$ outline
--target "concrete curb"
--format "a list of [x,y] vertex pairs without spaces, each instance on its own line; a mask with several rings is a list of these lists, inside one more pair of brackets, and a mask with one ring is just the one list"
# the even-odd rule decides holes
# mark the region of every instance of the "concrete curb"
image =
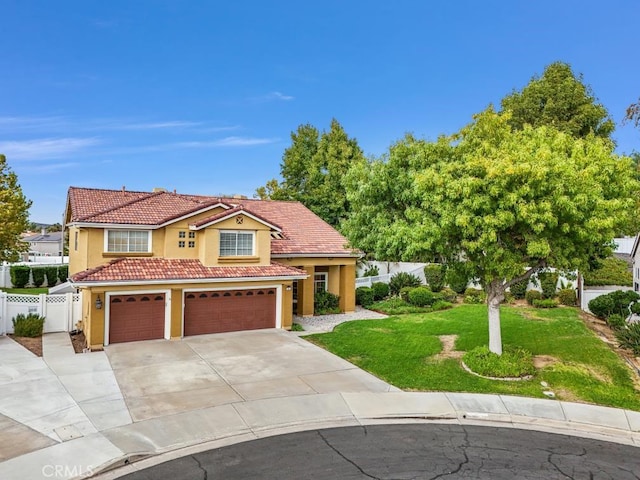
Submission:
[[[390,392],[386,393],[349,393],[301,396],[245,402],[216,408],[227,407],[226,415],[235,410],[242,419],[242,429],[211,431],[209,438],[195,438],[169,444],[163,443],[162,435],[149,436],[144,440],[156,445],[155,451],[131,451],[101,466],[102,470],[116,469],[99,474],[95,478],[109,480],[176,458],[212,449],[265,437],[316,429],[381,424],[420,423],[450,423],[462,425],[477,425],[534,430],[594,439],[640,447],[640,413],[604,407],[551,400],[494,395],[428,392]],[[122,438],[112,432],[104,432],[115,446],[122,445]],[[206,412],[205,416],[213,415],[217,417],[224,412]],[[141,433],[134,423],[131,429]]]

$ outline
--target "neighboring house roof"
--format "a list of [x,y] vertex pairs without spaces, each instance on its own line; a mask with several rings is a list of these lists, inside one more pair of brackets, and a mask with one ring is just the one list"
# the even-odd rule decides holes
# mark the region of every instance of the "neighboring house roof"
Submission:
[[75,274],[71,279],[73,283],[93,283],[143,281],[162,281],[181,280],[200,281],[220,279],[257,278],[283,277],[288,278],[305,278],[309,276],[302,270],[273,262],[269,265],[263,266],[243,266],[206,267],[199,260],[193,259],[137,258],[118,258],[104,265]]
[[[67,221],[71,223],[140,225],[155,228],[206,210],[220,206],[230,210],[217,215],[229,214],[233,209],[240,207],[255,217],[281,230],[281,238],[271,239],[271,256],[356,256],[357,253],[346,247],[347,241],[340,233],[299,202],[227,198],[180,194],[168,192],[131,192],[123,190],[110,190],[70,187],[68,201]],[[217,214],[203,221],[215,221]]]
[[28,236],[22,237],[22,242],[52,242],[59,243],[62,239],[62,232],[53,232],[49,233],[43,234],[40,233]]
[[637,252],[640,244],[640,234],[638,234],[635,239],[634,244],[632,248],[631,254],[632,258],[635,258]]
[[613,253],[613,257],[624,261],[627,265],[628,271],[632,271],[634,262],[633,258],[630,254],[624,253]]

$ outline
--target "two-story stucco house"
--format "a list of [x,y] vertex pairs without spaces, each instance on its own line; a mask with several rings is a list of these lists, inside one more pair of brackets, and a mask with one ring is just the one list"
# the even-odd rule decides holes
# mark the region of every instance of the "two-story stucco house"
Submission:
[[172,193],[167,191],[141,192],[70,187],[68,194],[65,223],[69,231],[69,271],[72,284],[83,291],[83,327],[89,348],[97,350],[110,343],[152,339],[168,339],[191,335],[263,328],[291,328],[293,312],[306,316],[314,314],[314,292],[326,290],[340,296],[340,309],[346,313],[355,309],[355,265],[358,254],[346,247],[346,238],[300,203],[213,197]]

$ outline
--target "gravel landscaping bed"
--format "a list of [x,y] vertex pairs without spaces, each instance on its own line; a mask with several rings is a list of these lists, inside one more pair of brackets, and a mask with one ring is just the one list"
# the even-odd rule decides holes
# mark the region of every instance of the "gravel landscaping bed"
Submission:
[[356,320],[379,319],[387,318],[388,316],[383,314],[365,309],[357,305],[355,312],[343,314],[324,315],[309,317],[293,316],[293,322],[299,324],[304,328],[304,332],[296,332],[300,334],[327,332],[332,331],[335,326],[344,322]]

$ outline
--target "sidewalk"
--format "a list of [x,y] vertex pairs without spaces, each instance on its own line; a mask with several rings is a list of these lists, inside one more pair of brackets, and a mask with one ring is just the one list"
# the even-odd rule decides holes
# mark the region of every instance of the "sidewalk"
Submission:
[[4,457],[0,457],[0,479],[81,478],[115,467],[121,467],[101,474],[97,478],[110,479],[183,455],[267,436],[311,429],[388,423],[427,422],[485,425],[532,429],[600,439],[640,447],[640,412],[551,400],[507,396],[433,392],[429,393],[395,391],[318,393],[241,401],[133,422],[122,397],[106,354],[100,352],[84,355],[74,355],[66,334],[50,334],[44,336],[44,359],[39,359],[9,339],[0,337],[0,414],[0,425]]

